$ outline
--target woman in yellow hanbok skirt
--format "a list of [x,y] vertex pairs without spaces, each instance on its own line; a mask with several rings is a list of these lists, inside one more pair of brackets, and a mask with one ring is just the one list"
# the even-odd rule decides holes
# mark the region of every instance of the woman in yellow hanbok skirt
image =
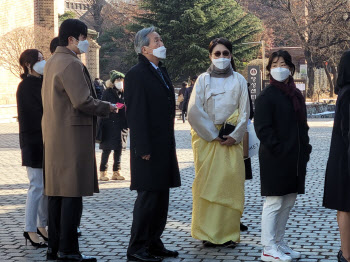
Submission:
[[[246,129],[250,110],[248,96],[247,83],[243,76],[236,72],[232,57],[232,45],[227,39],[219,38],[212,41],[209,47],[210,56],[212,64],[206,73],[201,74],[196,81],[188,107],[188,120],[192,127],[192,146],[194,154],[195,178],[193,185],[192,237],[203,241],[205,246],[222,245],[231,245],[240,240],[240,218],[243,212],[244,204],[244,191],[245,171],[243,153],[242,139]],[[225,122],[235,126],[234,131],[223,138],[219,138],[219,130]]]

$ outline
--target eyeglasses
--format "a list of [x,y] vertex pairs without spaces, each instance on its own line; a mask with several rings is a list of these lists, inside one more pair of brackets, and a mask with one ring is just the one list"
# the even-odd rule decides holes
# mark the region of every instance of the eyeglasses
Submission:
[[228,57],[230,54],[230,52],[226,50],[222,52],[220,51],[216,51],[214,54],[215,57],[220,57],[221,55],[221,53],[224,57]]

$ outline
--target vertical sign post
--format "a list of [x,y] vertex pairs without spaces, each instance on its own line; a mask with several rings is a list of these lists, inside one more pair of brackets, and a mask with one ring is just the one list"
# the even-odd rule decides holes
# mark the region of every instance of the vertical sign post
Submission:
[[260,94],[261,90],[261,74],[260,67],[258,66],[248,66],[248,83],[250,84],[249,89],[251,94],[251,98],[254,105],[255,105],[255,101],[258,95]]

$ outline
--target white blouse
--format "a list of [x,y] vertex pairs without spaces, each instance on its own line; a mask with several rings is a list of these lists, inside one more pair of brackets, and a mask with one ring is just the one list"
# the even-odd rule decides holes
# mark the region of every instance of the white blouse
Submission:
[[248,91],[247,82],[243,76],[237,72],[233,72],[233,75],[226,78],[218,78],[210,77],[210,74],[206,72],[199,76],[194,86],[188,107],[188,120],[194,130],[202,138],[209,142],[218,137],[219,131],[215,126],[217,124],[223,124],[234,112],[238,107],[239,111],[239,116],[235,130],[229,135],[236,140],[236,144],[240,143],[246,131],[250,109],[250,105],[248,95]]

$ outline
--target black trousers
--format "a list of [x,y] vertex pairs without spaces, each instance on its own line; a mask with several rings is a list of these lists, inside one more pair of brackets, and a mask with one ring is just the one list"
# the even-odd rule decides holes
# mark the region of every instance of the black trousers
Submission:
[[78,236],[77,231],[77,227],[79,226],[82,210],[82,197],[56,197],[48,196],[48,239],[48,247],[52,249],[54,252],[58,251],[66,253],[73,254],[79,252]]
[[[122,151],[122,147],[117,148],[119,149],[114,150],[114,155],[113,153],[114,158],[113,171],[117,171],[120,170],[121,158]],[[101,158],[100,171],[107,171],[108,167],[108,161],[111,150],[103,150],[102,153]]]
[[127,252],[129,254],[135,254],[140,253],[146,250],[152,250],[163,249],[164,246],[160,238],[165,228],[168,213],[169,199],[169,189],[162,191],[138,191],[138,195],[134,205],[133,220],[131,231],[131,236],[129,246]]

